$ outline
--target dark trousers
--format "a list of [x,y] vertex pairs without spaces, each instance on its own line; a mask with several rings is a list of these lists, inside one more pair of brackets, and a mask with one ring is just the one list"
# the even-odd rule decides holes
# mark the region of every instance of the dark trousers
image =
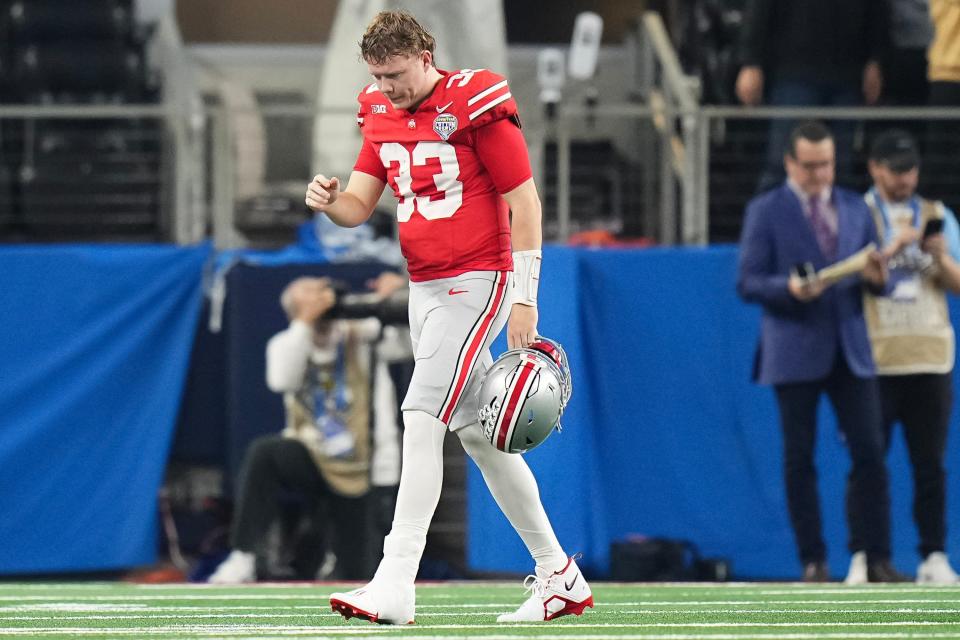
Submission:
[[261,553],[269,527],[278,518],[282,496],[287,492],[302,497],[307,513],[316,514],[330,537],[330,544],[337,558],[336,577],[344,579],[359,579],[367,577],[368,531],[365,499],[341,497],[330,489],[305,446],[299,441],[278,435],[266,435],[253,441],[247,451],[239,475],[238,490],[231,534],[231,547],[253,553]]
[[[862,103],[859,84],[847,85],[838,81],[820,83],[807,81],[781,79],[772,81],[768,89],[767,101],[770,106],[856,106]],[[767,152],[766,165],[757,187],[758,192],[766,191],[784,180],[784,155],[787,150],[791,131],[797,124],[795,120],[779,118],[771,121]],[[852,120],[834,122],[832,126],[836,149],[837,175],[839,182],[849,181],[852,170],[853,144],[855,124]]]
[[943,551],[945,542],[945,471],[943,465],[952,400],[952,374],[917,374],[879,377],[886,444],[888,448],[895,422],[901,422],[913,470],[914,490],[913,513],[920,539],[919,550],[922,558],[935,551]]
[[822,537],[821,516],[814,458],[817,425],[816,416],[819,398],[825,391],[833,406],[839,426],[848,445],[852,461],[847,493],[848,519],[852,545],[854,540],[862,540],[871,560],[888,558],[890,554],[890,510],[887,473],[884,460],[878,387],[876,378],[859,378],[851,373],[842,355],[838,355],[833,370],[826,378],[814,381],[775,386],[784,438],[784,469],[788,506],[801,561],[805,563],[825,560],[826,548]]
[[[928,103],[930,86],[927,77],[926,49],[910,49],[892,48],[886,55],[883,62],[883,92],[880,103],[884,106],[924,106]],[[892,119],[890,120],[869,120],[865,122],[867,149],[875,137],[886,130],[894,128],[906,130],[916,138],[919,144],[924,144],[929,121],[910,119]],[[926,161],[922,172],[926,171]]]
[[[944,200],[947,205],[956,209],[960,204],[960,197],[956,184],[956,162],[957,154],[960,149],[960,122],[956,119],[939,120],[928,120],[927,140],[925,145],[921,179],[922,192],[929,198]],[[960,106],[960,82],[932,82],[930,85],[929,106],[944,107]]]
[[927,71],[928,63],[925,49],[914,49],[892,48],[883,60],[883,92],[882,99],[885,104],[901,106],[921,106],[927,104],[930,84],[927,78]]

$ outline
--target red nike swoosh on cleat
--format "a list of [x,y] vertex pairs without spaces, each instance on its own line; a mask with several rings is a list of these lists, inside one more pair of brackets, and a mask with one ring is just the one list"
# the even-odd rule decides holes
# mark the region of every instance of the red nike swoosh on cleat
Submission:
[[451,288],[448,292],[448,295],[455,295],[469,292],[466,290],[455,290],[455,288]]

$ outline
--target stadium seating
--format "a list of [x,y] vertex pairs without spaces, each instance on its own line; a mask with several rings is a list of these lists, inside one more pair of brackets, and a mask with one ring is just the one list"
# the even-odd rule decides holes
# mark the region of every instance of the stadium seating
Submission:
[[80,42],[43,44],[35,43],[19,48],[14,63],[13,76],[20,91],[32,101],[57,102],[140,102],[146,95],[144,67],[141,53],[131,46],[116,42]]
[[114,40],[118,42],[127,41],[133,32],[131,4],[125,1],[79,0],[19,0],[9,5],[9,27],[21,40],[34,42],[51,41],[67,41],[80,37],[100,41]]
[[83,229],[93,229],[103,239],[151,240],[156,231],[156,212],[159,208],[160,132],[156,124],[146,121],[87,120],[83,121],[39,120],[28,124],[35,127],[30,155],[24,155],[20,178],[20,199],[26,229],[34,238],[46,240],[69,236],[87,235]]
[[[9,202],[8,214],[0,217],[0,225],[7,221],[10,239],[32,241],[81,240],[122,240],[149,241],[162,239],[161,205],[163,133],[159,122],[147,119],[81,118],[0,119],[2,161],[6,170],[6,183],[0,174],[0,207],[5,196]],[[142,40],[133,23],[130,0],[17,0],[0,3],[0,32],[4,32],[7,51],[0,50],[0,89],[0,103],[58,105],[144,104],[156,101],[158,93],[146,68]]]

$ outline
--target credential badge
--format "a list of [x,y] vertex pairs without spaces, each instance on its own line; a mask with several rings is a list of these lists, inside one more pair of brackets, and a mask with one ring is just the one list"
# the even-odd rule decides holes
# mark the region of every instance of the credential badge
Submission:
[[433,124],[433,128],[438,135],[446,141],[458,128],[458,121],[455,115],[448,113],[441,113],[436,116]]

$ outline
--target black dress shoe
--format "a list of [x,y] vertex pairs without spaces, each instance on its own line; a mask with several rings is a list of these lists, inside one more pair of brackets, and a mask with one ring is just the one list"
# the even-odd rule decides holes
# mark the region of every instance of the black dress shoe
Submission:
[[813,561],[805,564],[803,569],[802,582],[830,582],[829,568],[825,561]]
[[876,561],[868,561],[867,572],[868,582],[887,583],[891,583],[912,582],[912,579],[897,571],[892,565],[889,560],[878,560]]

